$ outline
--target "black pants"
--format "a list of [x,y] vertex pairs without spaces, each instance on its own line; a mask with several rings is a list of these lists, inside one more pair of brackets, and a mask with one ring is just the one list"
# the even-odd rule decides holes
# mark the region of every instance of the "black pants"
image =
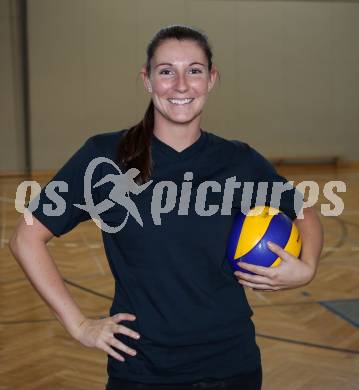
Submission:
[[262,383],[262,368],[260,367],[255,371],[247,374],[243,374],[225,379],[199,382],[188,384],[147,384],[136,382],[132,382],[116,378],[109,378],[106,388],[106,390],[132,390],[136,389],[161,390],[198,390],[202,389],[219,390],[260,390]]

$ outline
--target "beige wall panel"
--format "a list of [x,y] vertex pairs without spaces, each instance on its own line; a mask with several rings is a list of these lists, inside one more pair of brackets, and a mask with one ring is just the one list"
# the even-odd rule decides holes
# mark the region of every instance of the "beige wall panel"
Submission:
[[[359,158],[354,146],[358,141],[358,136],[355,130],[358,126],[359,101],[358,96],[359,87],[357,52],[359,47],[353,40],[358,33],[354,18],[358,19],[359,4],[346,4],[315,2],[225,2],[210,17],[211,11],[218,3],[209,2],[202,15],[204,19],[209,20],[230,10],[233,14],[233,3],[237,10],[237,19],[234,23],[237,32],[232,33],[231,25],[234,19],[229,14],[226,22],[219,18],[219,23],[212,26],[207,22],[209,37],[219,34],[215,26],[227,26],[222,30],[227,38],[227,45],[214,45],[215,56],[221,46],[221,58],[223,52],[231,50],[231,41],[236,43],[233,49],[236,53],[237,67],[236,78],[232,78],[225,93],[238,91],[239,97],[230,96],[237,105],[229,115],[235,125],[229,129],[219,126],[221,132],[226,136],[233,133],[234,137],[242,139],[254,145],[267,156],[317,156],[338,155],[353,159]],[[211,101],[219,104],[210,111],[210,115],[223,106],[217,91]],[[336,49],[338,45],[344,50],[343,58],[347,59],[345,66],[343,60],[336,61]],[[221,78],[227,77],[227,64]],[[207,115],[206,121],[213,122]],[[226,116],[226,123],[230,122]]]
[[340,155],[353,159],[358,159],[358,154],[352,144],[358,144],[359,108],[358,46],[354,41],[354,37],[359,35],[359,29],[353,18],[359,19],[359,4],[344,4],[332,3],[326,4],[324,8],[320,3],[309,3],[303,8],[298,3],[288,4],[286,6],[286,17],[288,36],[288,44],[286,48],[288,63],[288,108],[287,113],[289,125],[304,136],[298,138],[297,149],[308,154]]
[[333,93],[336,127],[337,142],[341,145],[343,155],[345,155],[354,160],[359,160],[359,154],[358,150],[359,140],[359,46],[358,42],[359,30],[359,3],[355,4],[348,4],[345,8],[338,3],[332,4],[333,17],[331,26],[332,36],[333,68],[333,78],[334,88]]
[[[267,156],[282,154],[282,148],[281,144],[287,137],[293,144],[293,134],[288,134],[284,131],[285,125],[285,84],[284,80],[285,66],[283,59],[284,49],[283,22],[283,4],[279,2],[244,2],[237,4],[237,22],[236,26],[237,40],[238,76],[239,100],[241,115],[239,119],[240,127],[238,136],[253,145]],[[278,142],[278,137],[281,137],[281,143]]]
[[138,54],[140,59],[144,58],[145,50],[147,45],[152,37],[160,28],[173,24],[188,24],[188,9],[190,1],[184,0],[173,1],[169,0],[153,0],[149,1],[145,0],[137,0],[138,24]]
[[[287,131],[297,133],[296,142],[293,146],[304,155],[330,155],[343,154],[342,145],[338,145],[335,112],[334,86],[335,70],[333,66],[334,53],[332,45],[332,37],[331,26],[335,17],[331,4],[327,4],[323,7],[320,3],[307,3],[304,7],[296,2],[292,4],[285,4],[285,29],[286,33],[285,62],[286,66],[285,81],[287,87],[286,100]],[[291,148],[288,142],[286,152],[290,154]]]
[[92,129],[87,129],[85,120],[86,112],[85,106],[86,94],[86,71],[87,65],[84,61],[85,20],[84,1],[65,0],[60,2],[52,0],[48,1],[29,1],[29,45],[31,113],[31,128],[33,159],[33,169],[50,169],[58,167],[81,143],[85,134],[89,134]]
[[136,85],[136,78],[138,70],[136,57],[137,47],[137,10],[133,1],[108,0],[101,2],[94,0],[85,0],[84,5],[84,64],[84,75],[85,79],[84,90],[86,121],[86,127],[92,131],[106,131],[129,126],[138,120],[136,113],[137,100]]
[[199,1],[190,3],[190,24],[203,30],[207,33],[213,50],[213,62],[218,67],[220,74],[220,79],[218,79],[215,88],[211,91],[207,105],[205,109],[202,125],[207,130],[225,137],[234,139],[239,137],[238,129],[240,124],[238,122],[241,111],[241,105],[239,101],[238,64],[237,52],[236,48],[237,44],[237,35],[235,30],[236,22],[236,16],[235,14],[236,6],[235,2],[210,2]]
[[10,14],[9,9],[9,1],[7,0],[0,0],[0,18],[8,18]]
[[15,172],[24,170],[25,165],[23,128],[22,125],[22,106],[21,89],[20,56],[19,37],[17,29],[19,23],[17,10],[14,3],[5,0],[1,0],[0,3],[0,102],[0,132],[1,136],[0,149],[0,171]]
[[[63,162],[65,156],[72,154],[88,136],[98,132],[111,131],[117,128],[125,127],[136,119],[135,109],[136,101],[135,82],[136,72],[135,43],[129,44],[128,38],[135,25],[136,13],[130,8],[130,1],[114,1],[99,2],[94,0],[76,1],[67,0],[63,2],[49,1],[38,1],[31,4],[30,23],[32,20],[31,53],[32,143],[34,158],[34,169],[54,168]],[[41,19],[39,13],[48,16]]]
[[268,157],[284,156],[340,155],[357,160],[359,97],[359,48],[357,44],[359,12],[359,3],[335,2],[261,1],[129,0],[63,0],[31,0],[29,6],[31,101],[33,162],[35,169],[57,168],[91,134],[127,127],[141,120],[150,97],[143,90],[141,78],[136,78],[145,59],[145,49],[151,37],[162,26],[177,23],[193,25],[207,31],[214,50],[214,63],[218,65],[222,78],[210,95],[202,124],[204,128],[230,139],[241,139],[252,144]]

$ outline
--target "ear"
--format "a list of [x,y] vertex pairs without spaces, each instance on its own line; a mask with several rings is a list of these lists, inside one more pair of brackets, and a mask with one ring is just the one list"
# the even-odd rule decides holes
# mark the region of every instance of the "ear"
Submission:
[[218,71],[215,65],[213,65],[211,70],[210,73],[210,77],[208,85],[208,91],[209,93],[215,84],[217,78],[218,72]]
[[148,74],[145,66],[144,65],[141,69],[140,73],[143,81],[145,90],[148,92],[152,92],[152,87],[149,79],[149,75]]

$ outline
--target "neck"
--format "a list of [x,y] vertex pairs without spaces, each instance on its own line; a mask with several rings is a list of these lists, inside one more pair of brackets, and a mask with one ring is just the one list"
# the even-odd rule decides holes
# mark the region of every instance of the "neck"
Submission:
[[154,128],[153,134],[163,142],[170,146],[177,151],[180,152],[185,149],[192,144],[199,138],[201,134],[200,121],[200,116],[199,116],[189,123],[180,124],[162,120],[166,118],[158,118],[157,119],[155,115]]

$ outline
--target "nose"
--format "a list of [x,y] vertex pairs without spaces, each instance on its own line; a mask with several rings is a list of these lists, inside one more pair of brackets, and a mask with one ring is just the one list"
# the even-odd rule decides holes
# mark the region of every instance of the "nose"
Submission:
[[186,77],[186,75],[184,74],[179,73],[176,79],[175,89],[179,92],[186,92],[188,89],[188,83]]

